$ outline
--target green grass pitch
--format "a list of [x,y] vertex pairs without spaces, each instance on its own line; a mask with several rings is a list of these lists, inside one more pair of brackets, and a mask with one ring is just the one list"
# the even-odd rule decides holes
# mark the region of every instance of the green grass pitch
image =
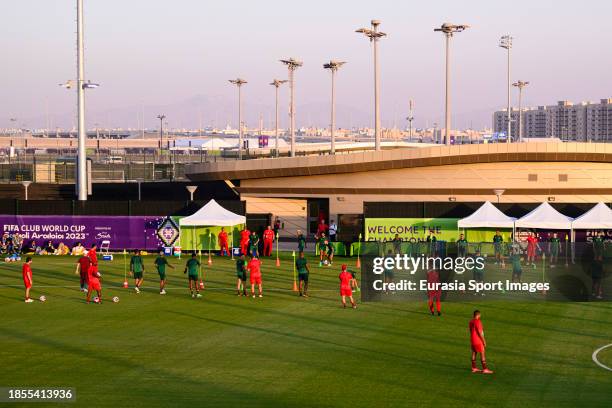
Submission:
[[[193,299],[188,295],[182,260],[169,260],[177,268],[169,270],[168,295],[160,296],[152,257],[146,257],[145,290],[140,294],[122,288],[124,266],[122,254],[110,262],[101,262],[105,303],[85,305],[74,270],[75,257],[35,257],[33,298],[45,294],[48,302],[24,304],[20,264],[0,264],[0,387],[75,387],[78,401],[71,406],[158,407],[178,406],[323,407],[464,407],[576,407],[603,407],[612,404],[612,373],[592,362],[592,351],[612,342],[612,308],[606,303],[503,302],[474,298],[474,302],[444,303],[442,317],[430,317],[425,302],[363,303],[355,310],[341,308],[337,290],[338,265],[321,269],[311,257],[311,298],[301,299],[292,290],[291,254],[282,254],[280,269],[271,258],[263,264],[264,299],[235,297],[234,262],[213,256],[213,266],[205,266],[207,286],[202,299]],[[470,373],[467,325],[474,308],[481,309],[488,343],[487,358],[495,374],[488,376]],[[598,354],[601,363],[612,366],[612,347]],[[108,300],[117,295],[121,301],[115,305]],[[36,408],[58,404],[35,403]]]

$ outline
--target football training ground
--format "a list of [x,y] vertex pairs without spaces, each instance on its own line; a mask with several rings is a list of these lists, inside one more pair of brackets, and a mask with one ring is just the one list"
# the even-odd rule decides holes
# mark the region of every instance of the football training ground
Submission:
[[[612,403],[612,372],[593,362],[593,351],[612,342],[612,306],[603,302],[577,303],[491,301],[477,295],[471,302],[444,303],[441,317],[430,315],[425,302],[359,303],[357,310],[340,308],[337,277],[341,260],[331,268],[323,268],[311,257],[311,298],[299,298],[293,290],[291,254],[284,254],[278,269],[273,259],[263,261],[264,298],[236,297],[234,262],[213,256],[213,266],[204,265],[206,289],[201,300],[188,296],[183,260],[169,259],[176,269],[169,269],[168,294],[161,297],[152,257],[146,257],[145,290],[140,295],[122,287],[125,265],[121,254],[111,262],[100,262],[103,279],[103,304],[85,304],[83,293],[79,292],[74,257],[34,257],[34,299],[45,294],[47,301],[24,304],[20,263],[0,264],[0,387],[31,388],[74,388],[77,401],[67,406],[164,407],[190,404],[194,406],[303,407],[483,406],[556,407],[609,407]],[[475,308],[481,310],[488,345],[487,360],[494,375],[471,374],[467,324]],[[612,347],[597,353],[600,364],[612,368]],[[121,298],[119,304],[109,301],[114,296]],[[30,404],[38,407],[59,405],[55,404]]]

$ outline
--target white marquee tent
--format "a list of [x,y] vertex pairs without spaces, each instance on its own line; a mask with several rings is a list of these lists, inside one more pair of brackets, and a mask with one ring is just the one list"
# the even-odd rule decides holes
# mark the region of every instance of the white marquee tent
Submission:
[[579,217],[576,218],[572,223],[572,229],[612,229],[612,209],[602,202],[600,202],[591,209]]
[[236,214],[224,208],[213,199],[211,199],[208,203],[199,210],[190,216],[179,219],[179,224],[181,227],[186,226],[232,226],[246,223],[246,217],[241,215]]
[[517,220],[514,225],[518,228],[532,228],[545,229],[572,230],[572,218],[562,214],[553,208],[548,202],[544,202],[536,208],[524,216]]
[[514,228],[515,218],[507,216],[497,208],[490,202],[486,201],[479,209],[469,216],[458,221],[458,228]]

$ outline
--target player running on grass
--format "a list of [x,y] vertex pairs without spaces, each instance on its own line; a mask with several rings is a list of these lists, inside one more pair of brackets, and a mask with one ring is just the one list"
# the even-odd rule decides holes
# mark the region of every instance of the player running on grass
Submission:
[[91,294],[96,291],[98,299],[98,303],[102,303],[102,295],[101,297],[102,289],[100,279],[101,275],[97,269],[90,266],[88,269],[88,289],[86,297],[86,303],[90,303],[91,298]]
[[130,275],[134,277],[135,281],[135,292],[140,294],[140,287],[143,282],[144,271],[145,272],[144,262],[140,254],[140,250],[136,249],[133,255],[130,260]]
[[255,285],[258,285],[258,295],[261,299],[263,297],[262,286],[261,261],[254,255],[249,262],[246,268],[250,275],[251,291],[252,297],[254,298],[256,297],[255,292]]
[[186,263],[184,271],[188,276],[189,284],[189,288],[192,298],[201,298],[202,296],[199,292],[198,279],[200,264],[197,258],[195,251],[194,251],[190,259]]
[[[473,373],[481,372],[484,374],[491,374],[494,372],[487,368],[485,354],[486,343],[481,318],[480,311],[476,310],[473,313],[473,318],[469,323],[469,329],[472,353],[471,356],[471,369]],[[478,353],[480,356],[482,367],[482,371],[476,367],[476,357]]]
[[236,261],[237,288],[237,296],[247,296],[246,289],[247,274],[245,257],[242,253]]
[[159,256],[155,259],[154,264],[158,272],[160,279],[160,295],[165,295],[166,293],[165,289],[166,283],[166,266],[171,267],[169,268],[175,269],[168,261],[163,250],[159,252]]
[[441,295],[440,280],[438,271],[434,269],[430,269],[427,273],[428,299],[428,304],[430,312],[433,317],[434,313],[434,300],[438,316],[441,316]]
[[80,275],[80,287],[81,291],[86,292],[88,291],[88,272],[91,265],[91,259],[86,255],[84,254],[78,259],[75,274]]
[[351,303],[353,309],[356,309],[357,307],[352,295],[351,282],[353,275],[347,271],[347,265],[342,263],[341,269],[341,273],[339,274],[340,286],[340,294],[342,302],[343,308],[346,308],[346,298],[348,297]]
[[31,257],[27,257],[25,263],[23,264],[22,271],[23,278],[25,289],[25,303],[31,303],[34,301],[30,297],[30,289],[32,288],[33,280],[33,275],[31,267],[32,259]]
[[307,294],[308,289],[309,275],[310,272],[307,260],[305,257],[303,252],[300,252],[298,258],[295,262],[296,266],[296,269],[298,273],[299,289],[299,296],[308,297],[308,292]]

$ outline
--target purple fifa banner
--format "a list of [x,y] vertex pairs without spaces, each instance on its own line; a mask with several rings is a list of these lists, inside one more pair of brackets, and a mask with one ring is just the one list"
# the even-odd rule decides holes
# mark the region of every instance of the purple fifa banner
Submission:
[[2,233],[7,232],[11,234],[19,233],[23,239],[24,246],[29,246],[33,239],[39,247],[50,240],[56,245],[62,242],[66,245],[71,246],[79,242],[88,247],[93,243],[100,245],[102,241],[109,240],[111,250],[136,249],[156,250],[163,245],[157,234],[157,230],[166,217],[144,216],[28,216],[0,215],[0,226]]

